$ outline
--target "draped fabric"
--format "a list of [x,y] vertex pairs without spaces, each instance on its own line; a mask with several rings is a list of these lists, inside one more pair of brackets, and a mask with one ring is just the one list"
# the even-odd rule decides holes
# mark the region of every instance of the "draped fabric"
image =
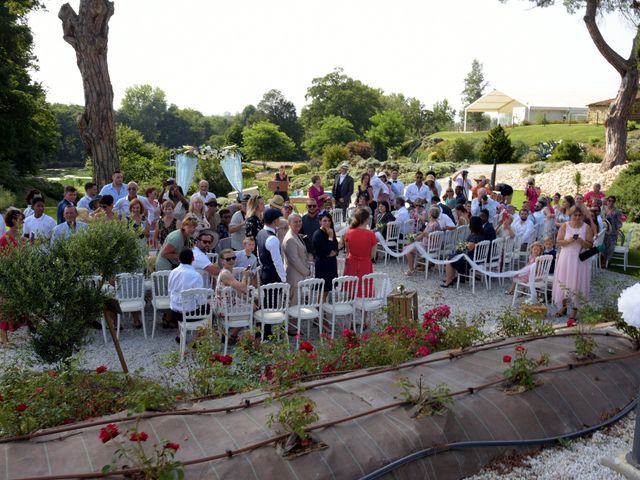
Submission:
[[197,158],[186,154],[179,154],[175,156],[176,166],[176,182],[182,189],[185,195],[186,195],[193,180],[198,162]]
[[242,195],[243,187],[243,181],[241,160],[242,158],[240,153],[236,151],[237,152],[228,152],[221,161],[220,164],[224,172],[226,177],[233,188],[237,191],[239,195]]

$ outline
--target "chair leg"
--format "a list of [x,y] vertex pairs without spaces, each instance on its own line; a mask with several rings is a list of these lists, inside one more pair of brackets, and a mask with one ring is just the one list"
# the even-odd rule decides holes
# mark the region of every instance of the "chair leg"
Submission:
[[472,275],[471,276],[472,291],[472,295],[475,295],[475,271],[473,270],[471,270]]
[[119,335],[121,323],[121,318],[123,314],[119,314],[117,315],[116,330],[116,337],[119,341]]
[[152,328],[151,339],[153,339],[155,334],[156,320],[157,310],[155,306],[153,308],[153,319]]
[[140,316],[141,316],[140,320],[142,324],[144,337],[145,339],[149,338],[147,336],[146,321],[145,323],[144,309],[141,309],[140,312]]
[[181,324],[179,325],[180,345],[180,356],[181,360],[183,359],[185,354],[186,348],[186,328]]
[[229,330],[227,324],[225,324],[224,331],[225,338],[224,345],[224,350],[223,355],[227,355],[228,347],[229,334]]
[[105,346],[107,343],[106,325],[106,321],[104,317],[104,315],[101,320],[102,331],[103,339]]

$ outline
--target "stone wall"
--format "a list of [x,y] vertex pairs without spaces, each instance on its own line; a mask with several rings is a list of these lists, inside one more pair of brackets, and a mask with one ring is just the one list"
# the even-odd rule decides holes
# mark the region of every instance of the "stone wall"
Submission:
[[[609,110],[609,106],[599,105],[595,105],[593,106],[589,106],[588,117],[588,122],[592,124],[603,124]],[[637,99],[633,106],[629,119],[637,122],[640,121],[640,100]]]

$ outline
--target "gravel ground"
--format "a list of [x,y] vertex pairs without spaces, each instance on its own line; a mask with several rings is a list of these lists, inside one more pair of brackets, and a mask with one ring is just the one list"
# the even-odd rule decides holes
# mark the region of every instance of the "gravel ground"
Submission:
[[[488,469],[472,478],[477,480],[494,479],[613,479],[622,478],[598,463],[602,457],[612,457],[620,451],[630,449],[633,432],[633,423],[628,418],[608,431],[598,432],[589,438],[572,442],[568,448],[548,448],[526,460],[527,465],[514,468],[504,475]],[[459,290],[452,288],[444,289],[439,287],[441,276],[436,269],[429,273],[429,278],[425,280],[423,271],[411,277],[404,276],[405,265],[390,258],[386,266],[380,261],[374,269],[390,274],[393,286],[404,285],[407,290],[417,290],[419,294],[419,309],[420,313],[431,307],[445,303],[451,307],[453,314],[483,315],[486,321],[485,328],[488,333],[493,329],[495,315],[511,305],[512,297],[503,293],[506,288],[494,281],[489,292],[481,283],[477,283],[475,296],[471,295],[470,286],[461,284]],[[145,340],[142,330],[133,329],[129,317],[125,321],[120,337],[122,349],[130,370],[140,370],[142,374],[159,380],[163,378],[162,362],[170,352],[179,350],[175,339],[178,331],[163,329],[161,325],[157,326],[154,339],[150,339],[152,310],[148,309],[146,317],[149,339]],[[105,365],[111,370],[120,371],[120,365],[110,340],[105,347],[100,330],[95,330],[92,334],[81,363],[82,367],[90,369]],[[623,287],[634,283],[634,278],[611,272],[604,272],[595,277],[592,286],[592,301],[596,303],[615,299]],[[26,334],[23,330],[12,337],[18,347],[25,342]],[[16,354],[17,349],[7,349],[2,352],[4,363]]]

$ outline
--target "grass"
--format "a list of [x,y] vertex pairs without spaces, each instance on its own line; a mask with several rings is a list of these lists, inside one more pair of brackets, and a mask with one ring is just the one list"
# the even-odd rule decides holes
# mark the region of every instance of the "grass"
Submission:
[[[531,146],[535,145],[541,142],[552,140],[572,140],[581,143],[592,143],[593,138],[599,138],[604,145],[605,128],[601,125],[583,124],[566,125],[568,124],[550,124],[545,126],[541,125],[535,125],[511,127],[505,129],[512,141],[521,141]],[[484,139],[487,135],[489,131],[482,131],[480,132],[439,132],[430,136],[441,138],[445,140],[452,140],[457,138],[472,139]]]

